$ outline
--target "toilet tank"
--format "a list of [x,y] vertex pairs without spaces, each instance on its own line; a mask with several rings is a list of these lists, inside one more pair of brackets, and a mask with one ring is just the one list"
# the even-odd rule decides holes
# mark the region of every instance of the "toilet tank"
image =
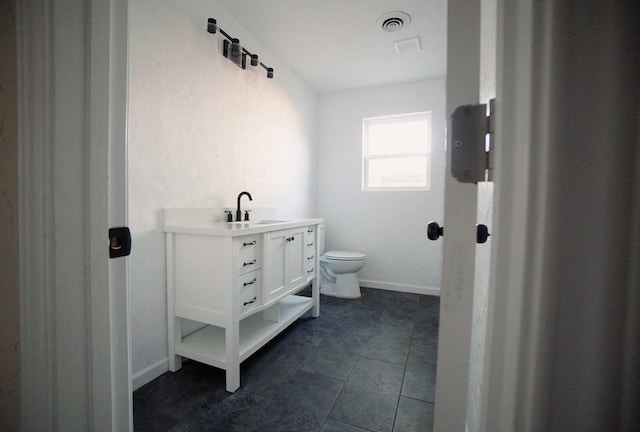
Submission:
[[318,252],[321,257],[325,252],[325,225],[323,224],[319,224],[318,227],[318,233],[317,231],[318,237],[317,239],[318,243]]

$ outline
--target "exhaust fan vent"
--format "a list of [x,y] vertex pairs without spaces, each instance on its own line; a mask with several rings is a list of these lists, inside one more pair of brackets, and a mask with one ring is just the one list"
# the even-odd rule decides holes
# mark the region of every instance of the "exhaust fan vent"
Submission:
[[393,11],[395,12],[390,12],[383,15],[377,21],[383,31],[390,32],[395,32],[400,30],[411,23],[411,18],[407,13],[398,11]]

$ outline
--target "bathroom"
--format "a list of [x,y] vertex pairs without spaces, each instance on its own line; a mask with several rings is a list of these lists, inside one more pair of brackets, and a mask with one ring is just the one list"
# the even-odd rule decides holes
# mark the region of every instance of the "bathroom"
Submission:
[[[239,191],[250,191],[253,201],[242,201],[245,207],[274,207],[278,218],[319,217],[325,220],[327,249],[358,251],[367,255],[366,265],[358,274],[361,287],[430,295],[439,295],[441,256],[440,244],[426,241],[426,223],[430,220],[442,220],[444,179],[445,37],[446,1],[429,2],[429,14],[439,19],[441,68],[437,74],[394,83],[372,84],[357,88],[341,87],[312,88],[279,58],[276,46],[271,50],[261,44],[260,29],[245,28],[241,18],[230,12],[242,2],[220,1],[182,3],[141,1],[131,2],[129,109],[129,221],[135,247],[130,258],[132,373],[133,389],[139,388],[167,371],[166,265],[162,210],[166,208],[215,208],[234,207]],[[362,118],[426,111],[432,112],[431,186],[429,191],[362,192]],[[206,19],[214,16],[221,28],[241,41],[244,47],[260,55],[260,60],[276,70],[274,78],[269,80],[261,67],[242,70],[219,53],[220,35],[206,33]],[[424,15],[427,6],[416,0],[403,2],[378,2],[366,14],[375,28],[380,12],[405,8]],[[410,25],[393,40],[415,36]],[[340,46],[321,54],[348,55]],[[362,70],[363,81],[374,71]]]

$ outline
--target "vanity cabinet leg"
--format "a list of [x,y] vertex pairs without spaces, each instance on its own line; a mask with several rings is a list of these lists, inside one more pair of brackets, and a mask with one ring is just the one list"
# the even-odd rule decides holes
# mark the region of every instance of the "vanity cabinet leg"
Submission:
[[232,365],[227,368],[226,373],[226,391],[232,393],[236,391],[240,386],[240,380],[239,373],[240,375],[239,365]]
[[168,349],[169,371],[174,372],[182,368],[182,357],[175,354],[175,347],[181,343],[181,336],[182,332],[181,327],[181,318],[174,317],[169,319],[169,344]]
[[182,357],[175,354],[176,347],[180,345],[182,340],[182,319],[175,316],[175,287],[174,250],[174,238],[173,233],[166,233],[166,249],[167,253],[166,257],[167,279],[167,313],[168,335],[168,355],[169,371],[174,372],[182,368]]
[[319,316],[320,312],[320,300],[319,285],[316,278],[312,283],[312,303],[313,301],[312,317],[316,318]]
[[226,367],[226,390],[229,392],[235,392],[240,386],[239,342],[239,327],[237,324],[230,327],[232,328],[225,328],[225,339],[226,347],[225,345]]
[[171,372],[175,372],[181,369],[182,367],[182,357],[178,355],[170,355],[169,358],[169,369]]

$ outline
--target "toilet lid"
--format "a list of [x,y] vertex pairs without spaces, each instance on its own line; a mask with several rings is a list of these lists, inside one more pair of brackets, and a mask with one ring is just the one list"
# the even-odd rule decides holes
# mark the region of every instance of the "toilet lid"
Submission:
[[334,260],[345,261],[351,261],[362,260],[366,258],[365,254],[355,252],[339,251],[329,251],[324,254],[325,258]]

